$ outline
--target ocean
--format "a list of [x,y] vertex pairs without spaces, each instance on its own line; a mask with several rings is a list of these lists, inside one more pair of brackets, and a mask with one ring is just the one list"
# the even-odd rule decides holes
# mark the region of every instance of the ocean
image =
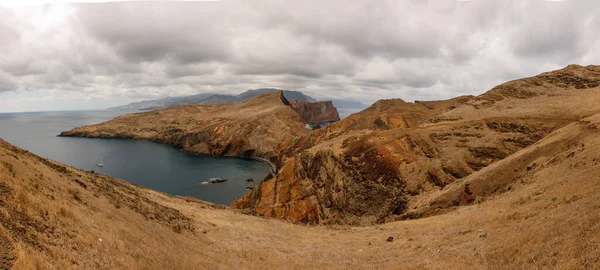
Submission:
[[[98,123],[109,120],[125,112],[95,111],[70,111],[64,112],[0,113],[0,138],[12,144],[36,154],[85,170],[91,170],[173,195],[191,196],[207,201],[220,204],[229,204],[247,192],[246,188],[259,184],[269,172],[268,165],[255,160],[227,157],[218,157],[186,153],[170,146],[146,141],[111,139],[69,138],[57,137],[61,132],[79,126]],[[214,177],[225,178],[230,181],[211,185],[201,185],[200,183]],[[104,167],[96,166],[102,157]],[[245,180],[250,178],[255,179],[250,184]]]

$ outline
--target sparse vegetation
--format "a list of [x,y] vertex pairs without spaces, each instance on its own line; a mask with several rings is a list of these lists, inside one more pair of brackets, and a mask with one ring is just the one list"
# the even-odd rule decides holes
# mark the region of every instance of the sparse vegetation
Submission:
[[74,217],[72,213],[64,207],[60,207],[58,212],[59,216],[60,216],[64,218],[72,218]]
[[79,190],[73,189],[68,189],[68,193],[71,195],[73,199],[79,202],[82,202],[81,196],[81,192]]
[[[197,269],[199,265],[208,268],[232,268],[243,265],[272,268],[290,267],[295,268],[393,268],[399,265],[429,268],[484,268],[491,265],[508,268],[529,268],[552,263],[555,267],[568,268],[583,266],[593,267],[594,259],[600,255],[593,242],[600,227],[600,215],[588,208],[598,206],[600,186],[582,176],[600,174],[600,167],[591,164],[570,170],[552,170],[545,161],[537,159],[535,169],[525,170],[535,162],[516,162],[527,181],[536,185],[514,183],[511,191],[473,206],[464,206],[463,210],[423,219],[388,223],[376,226],[355,228],[341,227],[309,227],[243,215],[227,210],[218,210],[201,201],[167,196],[100,175],[75,175],[84,183],[96,183],[81,191],[70,177],[44,167],[28,166],[14,161],[15,170],[45,171],[45,178],[9,180],[0,182],[0,193],[5,194],[0,201],[0,234],[18,235],[24,229],[30,232],[22,237],[36,237],[37,241],[11,240],[14,246],[14,266],[18,268],[96,268],[102,266],[113,268],[162,268]],[[30,204],[37,200],[44,202],[35,216],[27,217],[21,214],[11,213],[21,199],[11,197],[36,184],[56,199],[51,200],[36,191],[29,200]],[[555,208],[547,209],[547,204],[530,196],[540,190],[546,190],[541,195],[555,193],[570,199],[570,203],[560,204]],[[183,216],[190,217],[200,233],[192,233],[181,223],[169,226],[159,220],[178,220],[175,210],[168,211],[168,207],[172,207]],[[594,157],[600,149],[600,140],[593,136],[585,142],[586,148],[575,157]],[[106,190],[105,194],[99,197],[89,196],[88,206],[68,208],[69,202],[96,190]],[[128,199],[131,194],[139,194],[140,198],[131,200],[139,210],[111,207],[122,203],[118,198]],[[557,152],[545,158],[549,160],[556,156],[564,158],[553,163],[554,168],[568,165],[571,160]],[[4,221],[20,215],[21,221],[8,224]],[[65,249],[53,247],[50,241],[60,241]],[[497,175],[514,169],[498,167]],[[471,194],[478,192],[478,184],[469,187]],[[44,218],[44,209],[49,210],[50,218]],[[0,162],[3,158],[3,142],[0,148]],[[72,221],[66,227],[62,221],[66,218]],[[393,237],[393,242],[386,242],[387,237]],[[491,166],[492,179],[496,171]],[[547,243],[541,239],[554,239]],[[516,225],[524,229],[514,230]],[[89,177],[98,177],[90,182]],[[583,177],[573,177],[574,173]],[[51,216],[55,212],[58,219]]]
[[[298,217],[298,221],[311,222],[324,217],[335,223],[338,217],[352,216],[383,224],[352,227],[347,225],[307,226],[241,214],[259,212],[230,210],[197,200],[166,195],[99,174],[91,174],[34,156],[0,140],[0,267],[56,269],[83,268],[133,269],[262,268],[272,269],[395,268],[475,269],[597,268],[599,262],[598,235],[600,229],[600,191],[598,157],[600,150],[600,133],[588,127],[600,122],[600,89],[589,89],[593,81],[574,79],[570,76],[553,76],[542,85],[571,85],[569,89],[552,89],[552,95],[564,95],[545,103],[544,89],[529,89],[525,92],[513,87],[502,87],[448,111],[437,112],[449,117],[460,116],[462,120],[433,123],[391,108],[401,103],[385,101],[370,111],[401,114],[401,118],[390,117],[387,131],[369,131],[358,124],[360,115],[289,142],[282,151],[290,154],[276,175],[276,181],[264,181],[251,195],[257,209],[276,217]],[[544,136],[525,148],[503,139],[514,137],[515,133],[490,131],[485,128],[486,119],[496,118],[502,113],[501,123],[526,116],[546,125]],[[424,108],[436,111],[436,103],[427,103]],[[448,134],[446,141],[428,134]],[[501,125],[495,128],[514,128],[525,132],[521,127]],[[591,107],[579,111],[582,102]],[[573,80],[562,83],[554,80],[561,79]],[[426,124],[410,129],[421,121]],[[449,108],[443,101],[439,108]]]

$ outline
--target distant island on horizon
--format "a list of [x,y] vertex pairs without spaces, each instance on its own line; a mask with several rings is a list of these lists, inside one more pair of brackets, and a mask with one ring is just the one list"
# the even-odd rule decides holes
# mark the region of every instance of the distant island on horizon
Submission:
[[[145,100],[120,106],[109,108],[106,110],[119,111],[134,111],[138,110],[143,111],[161,109],[182,105],[193,104],[217,104],[241,102],[258,95],[264,93],[283,91],[285,98],[296,100],[303,102],[315,102],[318,100],[301,92],[293,90],[285,90],[274,88],[261,88],[246,91],[237,95],[232,95],[212,93],[203,93],[195,95],[175,97],[169,97],[153,100]],[[346,109],[361,110],[369,106],[359,101],[350,99],[326,99],[331,101],[336,108],[341,109]]]

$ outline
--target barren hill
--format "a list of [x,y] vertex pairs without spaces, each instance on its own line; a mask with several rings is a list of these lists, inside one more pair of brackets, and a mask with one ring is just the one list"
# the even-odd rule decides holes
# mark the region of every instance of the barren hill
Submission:
[[257,157],[269,159],[275,156],[275,150],[280,142],[289,137],[293,137],[306,132],[303,119],[297,112],[293,110],[281,92],[266,93],[239,103],[234,103],[214,105],[186,105],[148,112],[124,115],[104,123],[76,128],[70,131],[64,132],[60,136],[71,136],[105,138],[120,138],[143,139],[169,144],[193,152],[220,155],[229,155],[247,157]]
[[476,178],[488,171],[486,167],[513,156],[516,152],[529,147],[560,128],[600,112],[600,67],[571,65],[563,69],[505,83],[477,97],[460,97],[452,100],[408,103],[401,100],[382,100],[365,110],[323,129],[285,141],[278,148],[278,162],[281,168],[278,175],[235,202],[232,206],[260,215],[309,223],[369,224],[392,220],[426,216],[447,207],[471,203],[498,193],[518,181],[517,174],[507,170],[502,172],[504,180],[496,182],[497,177]]
[[[528,147],[465,178],[447,185],[444,192],[432,193],[435,202],[443,208],[445,203],[474,198],[469,204],[446,210],[434,216],[363,227],[333,226],[306,226],[241,214],[190,198],[173,197],[109,177],[76,169],[32,154],[0,140],[0,268],[31,269],[93,268],[98,269],[206,269],[226,268],[249,269],[281,268],[294,269],[317,268],[322,269],[421,268],[448,269],[483,268],[495,269],[548,268],[565,269],[598,267],[600,252],[598,238],[600,226],[600,114],[569,123]],[[503,187],[491,196],[481,196],[488,186],[497,184]],[[464,184],[470,185],[467,193]]]
[[409,103],[399,99],[379,101],[363,111],[322,129],[310,132],[301,127],[311,115],[298,110],[279,93],[264,94],[241,103],[218,105],[189,105],[140,114],[126,115],[101,124],[78,128],[61,135],[65,136],[108,137],[146,139],[166,143],[194,152],[264,158],[270,160],[278,170],[278,174],[232,204],[236,208],[255,214],[298,222],[332,224],[372,224],[398,219],[414,218],[430,215],[450,206],[472,203],[480,197],[493,195],[502,188],[498,184],[462,187],[468,198],[450,200],[443,203],[437,197],[447,193],[448,188],[470,180],[469,176],[537,142],[559,128],[600,112],[600,68],[596,66],[580,66],[572,65],[563,69],[505,83],[477,97],[466,96],[440,101],[420,101]]

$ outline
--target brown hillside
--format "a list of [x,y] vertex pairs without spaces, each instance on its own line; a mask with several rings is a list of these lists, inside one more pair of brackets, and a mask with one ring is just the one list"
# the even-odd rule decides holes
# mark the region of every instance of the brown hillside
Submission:
[[340,120],[339,115],[337,108],[333,105],[332,101],[305,102],[294,100],[290,100],[290,105],[302,118],[307,124],[317,125],[321,123],[338,121]]
[[[435,216],[364,227],[330,226],[305,226],[240,214],[189,198],[172,197],[105,176],[80,170],[42,158],[0,141],[0,268],[31,269],[63,269],[67,268],[100,269],[206,269],[227,268],[250,269],[280,268],[295,269],[317,268],[388,269],[462,269],[469,268],[514,269],[549,268],[559,269],[596,268],[599,262],[598,236],[600,225],[600,114],[569,124],[534,144],[461,180],[448,185],[445,192],[433,192],[430,200],[445,208],[446,202],[465,200],[463,184],[470,184],[469,191],[474,198],[470,204],[448,209]],[[484,191],[494,190],[496,186],[503,187],[490,194]]]
[[[537,76],[505,83],[477,97],[462,97],[453,100],[412,104],[399,100],[380,101],[364,111],[353,115],[329,127],[283,142],[280,146],[278,158],[281,169],[279,174],[234,203],[232,207],[246,209],[255,214],[308,223],[330,223],[367,224],[395,219],[429,215],[436,208],[474,202],[481,196],[488,196],[497,192],[499,186],[482,184],[490,178],[478,180],[483,182],[468,188],[469,198],[456,201],[447,197],[431,200],[441,194],[452,197],[448,190],[470,180],[469,176],[533,144],[559,128],[600,112],[600,66],[581,67],[572,65],[560,70],[541,74]],[[505,181],[517,181],[511,178]]]
[[104,138],[120,138],[143,139],[169,144],[193,152],[220,155],[228,155],[248,157],[259,157],[269,159],[275,156],[274,152],[279,143],[286,138],[300,135],[306,131],[302,118],[289,106],[289,102],[283,97],[282,92],[264,93],[240,103],[231,103],[215,105],[186,105],[148,112],[124,115],[103,123],[76,128],[70,131],[63,132],[60,136],[70,136]]

